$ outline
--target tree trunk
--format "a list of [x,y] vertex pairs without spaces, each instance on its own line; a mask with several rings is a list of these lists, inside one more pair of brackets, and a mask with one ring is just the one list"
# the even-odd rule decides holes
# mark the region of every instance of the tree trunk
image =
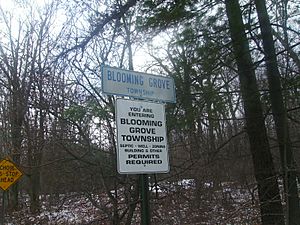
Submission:
[[[20,166],[21,160],[21,154],[22,132],[23,117],[24,119],[23,106],[22,95],[20,89],[20,87],[18,87],[18,83],[17,78],[14,77],[13,84],[12,101],[11,110],[10,108],[11,124],[11,129],[12,153],[12,159],[14,163],[18,166]],[[19,185],[17,181],[12,187],[10,191],[11,200],[9,206],[12,210],[17,210],[19,205],[18,199],[19,189]]]
[[255,3],[261,31],[266,64],[267,72],[273,116],[275,123],[277,137],[279,145],[281,159],[282,169],[284,173],[285,192],[287,196],[287,210],[288,214],[287,221],[288,225],[300,225],[299,197],[298,196],[296,172],[294,164],[294,159],[289,133],[286,109],[284,105],[281,86],[280,75],[278,68],[271,26],[266,7],[265,0],[255,0]]
[[243,98],[244,108],[246,119],[246,127],[249,139],[254,169],[254,174],[257,181],[260,204],[261,217],[263,225],[280,225],[284,224],[284,220],[280,195],[272,157],[268,141],[260,99],[260,95],[258,89],[253,65],[250,53],[249,46],[245,32],[240,8],[238,0],[225,0],[226,11],[229,22],[229,25],[233,48],[237,64],[242,96]]
[[40,194],[40,173],[39,168],[33,168],[32,171],[30,182],[30,188],[31,186],[30,195],[30,212],[34,214],[39,212],[40,206],[40,202],[39,198]]

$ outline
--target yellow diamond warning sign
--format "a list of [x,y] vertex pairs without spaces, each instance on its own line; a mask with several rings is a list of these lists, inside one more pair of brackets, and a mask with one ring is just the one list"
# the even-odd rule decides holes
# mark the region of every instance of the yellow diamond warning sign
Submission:
[[10,161],[6,159],[4,159],[0,161],[0,187],[4,190],[6,190],[13,184],[22,176],[22,172]]

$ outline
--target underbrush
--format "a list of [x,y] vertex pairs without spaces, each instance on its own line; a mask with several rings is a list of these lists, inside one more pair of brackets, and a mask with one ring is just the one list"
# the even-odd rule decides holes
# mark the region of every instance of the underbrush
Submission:
[[[216,187],[209,183],[204,183],[202,188],[196,190],[194,180],[182,180],[178,182],[162,182],[157,185],[150,185],[150,202],[152,225],[252,225],[256,225],[260,224],[259,208],[256,199],[256,194],[253,188],[245,188],[234,183],[222,183]],[[28,198],[23,195],[22,209],[16,212],[6,214],[6,222],[10,225],[96,225],[107,225],[112,224],[107,213],[113,213],[113,207],[107,195],[103,193],[99,194],[83,193],[70,193],[52,196],[49,195],[41,196],[41,204],[40,211],[35,214],[31,214],[29,209]],[[121,190],[119,194],[118,209],[120,214],[125,211],[126,206]],[[138,203],[132,221],[132,225],[140,224],[140,212]],[[96,203],[91,201],[91,195]]]

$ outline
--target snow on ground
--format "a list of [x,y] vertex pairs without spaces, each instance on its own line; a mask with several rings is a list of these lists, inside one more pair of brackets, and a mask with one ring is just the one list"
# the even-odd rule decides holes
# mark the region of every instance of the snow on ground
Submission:
[[[256,194],[252,189],[246,189],[232,183],[223,183],[215,188],[212,182],[203,183],[203,188],[196,192],[195,184],[194,180],[188,179],[175,182],[161,182],[157,185],[154,184],[150,185],[151,195],[151,210],[152,224],[157,225],[254,225],[260,225],[258,204],[255,198]],[[42,204],[41,211],[34,215],[29,213],[28,203],[24,202],[24,206],[22,210],[5,216],[10,225],[66,225],[83,225],[87,224],[96,225],[105,225],[110,223],[106,214],[98,208],[94,207],[85,193],[74,193],[57,196],[41,196]],[[108,198],[105,194],[97,195],[97,202],[100,206],[113,207],[108,203]],[[140,211],[138,206],[131,224],[140,224]]]

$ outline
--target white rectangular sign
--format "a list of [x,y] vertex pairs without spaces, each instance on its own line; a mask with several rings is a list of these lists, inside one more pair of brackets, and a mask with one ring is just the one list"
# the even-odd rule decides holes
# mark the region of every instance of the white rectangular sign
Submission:
[[157,100],[162,102],[166,102],[175,103],[176,101],[175,90],[175,86],[173,78],[169,77],[160,76],[144,73],[121,69],[104,65],[102,65],[102,89],[104,93],[108,94],[112,94],[124,96],[128,96],[143,99]]
[[123,99],[117,99],[116,104],[117,136],[117,144],[118,148],[117,155],[118,172],[126,174],[130,173],[134,174],[151,173],[165,173],[169,172],[169,160],[167,146],[165,115],[165,108],[163,104],[152,103],[143,101],[135,101]]

